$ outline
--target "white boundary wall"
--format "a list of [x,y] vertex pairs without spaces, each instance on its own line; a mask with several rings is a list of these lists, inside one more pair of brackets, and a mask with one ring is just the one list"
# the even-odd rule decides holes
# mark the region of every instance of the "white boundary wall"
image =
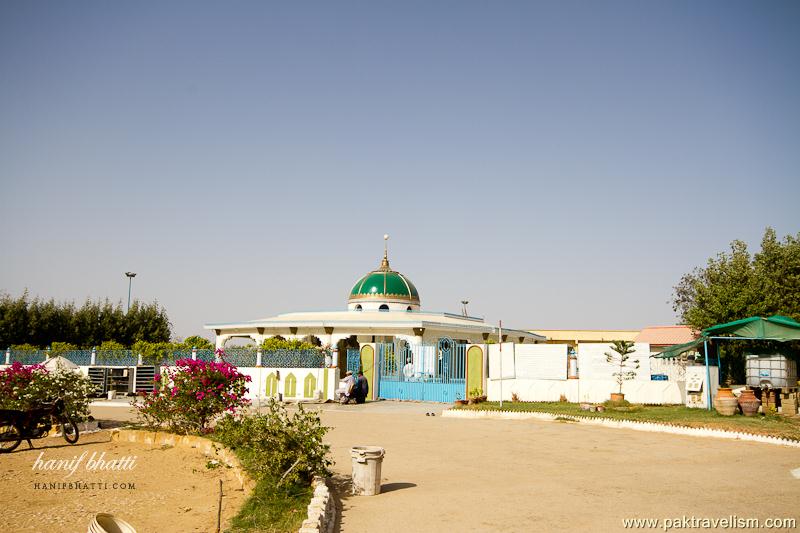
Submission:
[[[251,376],[251,381],[248,385],[249,390],[246,396],[252,402],[259,404],[271,397],[267,392],[267,378],[273,373],[278,379],[277,392],[283,395],[283,400],[314,400],[320,398],[324,400],[334,400],[339,380],[339,368],[279,368],[257,367],[237,367],[240,373]],[[313,391],[310,396],[305,394],[305,384],[308,376],[312,376],[314,383]],[[295,394],[290,396],[286,381],[290,374],[295,378]],[[89,366],[79,366],[80,371],[88,377]],[[327,373],[327,389],[325,385],[325,377]],[[110,367],[114,368],[136,368],[134,367]]]
[[[520,401],[559,401],[562,395],[570,402],[586,402],[599,403],[609,399],[611,392],[618,392],[618,385],[612,374],[617,369],[607,362],[605,353],[611,351],[611,346],[606,344],[578,344],[578,379],[566,379],[568,344],[535,345],[519,345],[503,343],[503,380],[500,379],[499,345],[489,345],[489,376],[487,380],[487,393],[489,401],[499,401],[502,386],[502,399],[509,402],[515,393]],[[640,365],[636,378],[625,382],[622,389],[626,399],[634,403],[655,404],[684,404],[686,399],[684,381],[652,381],[650,367],[650,346],[645,343],[637,343],[630,360],[639,359]]]
[[[282,395],[284,400],[311,400],[315,399],[330,400],[335,400],[335,391],[338,387],[339,375],[339,368],[278,368],[256,367],[237,367],[241,373],[251,376],[247,398],[253,401],[265,400],[274,396],[269,395],[267,391],[267,378],[273,373],[278,379],[278,393]],[[312,395],[305,395],[305,381],[310,375],[314,384]],[[291,375],[295,378],[295,391],[292,395],[285,380]],[[325,385],[325,377],[327,373],[327,391]]]

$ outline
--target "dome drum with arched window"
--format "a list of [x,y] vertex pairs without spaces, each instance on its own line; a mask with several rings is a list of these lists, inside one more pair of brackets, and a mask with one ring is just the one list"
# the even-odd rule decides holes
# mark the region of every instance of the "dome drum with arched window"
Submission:
[[390,268],[386,252],[379,268],[366,274],[357,281],[351,290],[348,301],[348,309],[358,311],[417,311],[421,308],[419,294],[413,283],[404,275]]

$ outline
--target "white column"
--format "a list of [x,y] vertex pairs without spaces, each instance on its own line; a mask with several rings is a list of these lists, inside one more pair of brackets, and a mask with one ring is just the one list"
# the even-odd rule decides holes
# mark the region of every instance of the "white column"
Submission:
[[319,337],[321,341],[323,346],[332,346],[333,340],[333,334],[322,333]]
[[218,349],[223,349],[224,347],[225,342],[227,341],[230,336],[225,334],[221,334],[216,336],[215,341],[215,350]]

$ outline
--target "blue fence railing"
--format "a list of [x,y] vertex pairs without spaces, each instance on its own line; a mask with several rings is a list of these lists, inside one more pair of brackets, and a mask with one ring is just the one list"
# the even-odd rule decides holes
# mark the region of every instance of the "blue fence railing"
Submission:
[[225,350],[224,360],[236,366],[249,367],[255,367],[257,362],[257,354],[255,350],[236,348]]
[[46,352],[43,350],[30,351],[26,350],[24,351],[11,351],[10,363],[19,362],[25,365],[31,365],[43,363],[46,359]]
[[[105,366],[136,366],[138,362],[138,354],[134,354],[133,350],[98,350],[96,353],[96,365]],[[63,356],[80,365],[91,365],[91,350],[88,350],[89,355],[88,359],[84,359],[85,362],[79,362],[73,359],[68,355]],[[87,351],[82,349],[81,353]],[[75,352],[68,352],[69,355]]]
[[[318,350],[287,350],[262,351],[261,366],[276,368],[322,368],[325,364],[325,354]],[[9,363],[19,362],[25,365],[43,364],[49,356],[59,355],[79,366],[92,366],[92,350],[76,350],[53,354],[43,350],[9,350]],[[133,350],[96,350],[94,366],[137,366],[140,357]],[[255,367],[259,358],[255,350],[244,348],[225,349],[224,360],[238,367]],[[180,359],[192,359],[192,349],[173,351],[161,360],[161,364],[169,365]],[[195,355],[197,360],[210,362],[216,360],[215,350],[210,349],[197,349]],[[4,353],[0,351],[0,365],[5,363]],[[144,358],[143,365],[153,364],[152,360]]]
[[295,350],[282,349],[278,350],[266,351],[262,353],[262,366],[266,367],[281,368],[321,368],[325,366],[325,355],[321,352],[317,350]]

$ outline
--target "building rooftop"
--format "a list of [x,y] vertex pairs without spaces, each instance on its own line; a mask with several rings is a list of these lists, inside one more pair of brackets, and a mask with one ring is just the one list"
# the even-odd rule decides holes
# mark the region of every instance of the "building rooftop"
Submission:
[[667,346],[681,344],[689,342],[697,338],[698,334],[691,327],[684,325],[675,325],[671,326],[653,326],[642,329],[636,338],[635,342],[649,343],[652,346]]

